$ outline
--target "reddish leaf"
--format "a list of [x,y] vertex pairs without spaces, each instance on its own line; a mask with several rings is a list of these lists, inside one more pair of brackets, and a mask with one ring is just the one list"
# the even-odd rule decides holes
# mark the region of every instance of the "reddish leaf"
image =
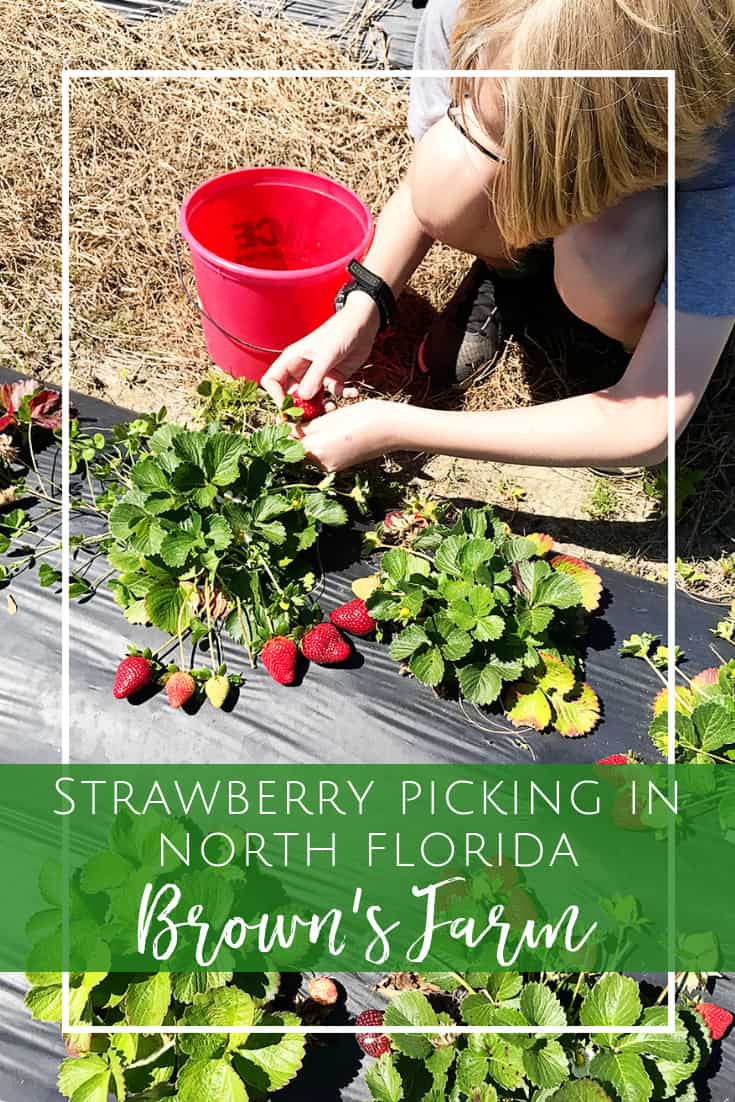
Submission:
[[31,397],[29,405],[32,421],[41,427],[51,430],[61,427],[62,422],[61,396],[58,392],[42,389]]
[[553,540],[551,536],[545,533],[535,532],[527,535],[525,538],[531,541],[536,546],[536,554],[540,557],[546,556],[551,550],[553,546]]
[[582,604],[587,611],[592,612],[599,608],[603,587],[601,578],[590,565],[575,557],[566,555],[557,555],[551,561],[551,565],[556,571],[567,574],[573,578],[579,586],[582,593]]

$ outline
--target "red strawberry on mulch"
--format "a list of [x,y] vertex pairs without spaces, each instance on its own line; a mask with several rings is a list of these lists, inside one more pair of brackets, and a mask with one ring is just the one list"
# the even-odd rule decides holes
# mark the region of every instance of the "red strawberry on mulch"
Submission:
[[351,634],[359,636],[366,636],[375,630],[376,622],[370,614],[362,598],[357,597],[333,610],[330,615],[331,622],[338,628]]
[[626,754],[614,754],[602,759],[600,759],[595,763],[598,765],[625,765],[634,764],[634,759]]
[[733,1024],[734,1015],[725,1009],[714,1004],[700,1003],[694,1007],[696,1012],[703,1020],[714,1042],[720,1041]]
[[303,398],[299,395],[298,391],[294,391],[291,396],[295,405],[302,410],[303,414],[302,421],[307,422],[321,416],[325,413],[324,399],[322,391],[310,399]]
[[153,676],[153,667],[149,660],[141,656],[128,656],[121,661],[117,668],[113,690],[113,694],[116,699],[128,698],[146,687],[151,683]]
[[342,663],[348,659],[351,653],[350,645],[332,623],[322,622],[306,633],[301,642],[301,649],[304,656],[309,660],[321,665],[333,665]]
[[196,683],[194,679],[190,674],[183,671],[179,671],[172,674],[166,682],[166,692],[169,703],[171,707],[176,709],[181,707],[190,700],[196,690]]
[[[369,1056],[378,1057],[390,1051],[391,1047],[389,1037],[382,1033],[356,1033],[356,1041],[360,1048]],[[360,1013],[355,1020],[355,1026],[360,1027],[382,1026],[384,1021],[384,1015],[382,1011],[371,1009]]]
[[284,685],[292,685],[295,679],[298,655],[296,644],[290,639],[283,636],[277,636],[266,643],[261,653],[261,659],[270,676],[278,683]]

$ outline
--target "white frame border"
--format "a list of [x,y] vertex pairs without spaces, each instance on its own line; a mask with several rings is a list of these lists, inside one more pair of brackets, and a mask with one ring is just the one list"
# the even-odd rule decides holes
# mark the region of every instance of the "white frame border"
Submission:
[[[185,69],[181,70],[63,69],[61,80],[62,194],[61,274],[62,368],[62,608],[61,765],[70,765],[70,603],[69,599],[70,553],[69,424],[71,375],[70,358],[70,83],[76,79],[239,79],[312,77],[402,79],[417,77],[447,79],[457,75],[480,78],[555,77],[590,79],[603,76],[666,79],[668,91],[668,300],[667,313],[668,355],[667,368],[668,416],[667,618],[669,719],[667,764],[675,762],[676,612],[676,242],[675,204],[676,194],[676,70],[421,70],[405,69],[379,70],[267,69]],[[262,1025],[247,1027],[250,1034],[359,1034],[376,1033],[401,1034],[583,1034],[610,1033],[615,1027],[588,1028],[579,1026],[526,1028],[522,1027],[442,1026],[424,1027],[285,1026],[280,1029]],[[68,1034],[151,1034],[153,1027],[72,1025],[69,1021],[70,973],[62,972],[62,1032]],[[667,1025],[652,1027],[636,1026],[616,1031],[625,1034],[674,1034],[676,1027],[675,972],[668,972]],[[169,1035],[238,1032],[214,1026],[180,1026],[165,1031]],[[672,867],[676,833],[670,827],[668,841],[668,865]],[[62,837],[63,855],[67,854],[68,826]],[[670,908],[674,884],[669,884]],[[670,938],[675,936],[670,922]]]

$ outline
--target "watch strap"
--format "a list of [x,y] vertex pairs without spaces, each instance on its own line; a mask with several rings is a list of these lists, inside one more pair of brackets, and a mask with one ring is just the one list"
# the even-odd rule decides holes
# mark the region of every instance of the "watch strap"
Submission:
[[380,277],[373,273],[357,260],[353,260],[346,266],[352,278],[340,291],[337,298],[337,307],[341,308],[350,292],[358,289],[369,295],[375,303],[378,309],[380,317],[380,331],[386,329],[393,321],[396,309],[396,301],[390,286]]

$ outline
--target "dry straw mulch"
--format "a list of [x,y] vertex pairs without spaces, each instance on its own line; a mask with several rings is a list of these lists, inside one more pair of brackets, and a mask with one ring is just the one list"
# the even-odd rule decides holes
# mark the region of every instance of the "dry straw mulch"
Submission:
[[[75,79],[71,90],[71,293],[73,381],[80,389],[115,395],[117,381],[181,385],[183,374],[198,372],[207,361],[198,321],[177,288],[171,241],[181,200],[200,181],[234,167],[259,164],[288,164],[323,173],[353,188],[377,214],[399,181],[411,156],[406,124],[407,90],[402,81],[368,77],[346,80],[333,78],[253,79]],[[256,15],[237,3],[203,0],[173,16],[129,27],[91,0],[4,0],[0,15],[1,118],[5,137],[0,159],[0,359],[25,370],[58,371],[59,333],[60,67],[134,69],[239,68],[348,68],[360,63],[357,46],[339,48],[333,41],[275,13]],[[439,247],[415,284],[433,306],[442,302],[467,262]],[[408,302],[419,326],[431,315],[429,306]],[[400,369],[413,357],[405,340],[397,351]]]

